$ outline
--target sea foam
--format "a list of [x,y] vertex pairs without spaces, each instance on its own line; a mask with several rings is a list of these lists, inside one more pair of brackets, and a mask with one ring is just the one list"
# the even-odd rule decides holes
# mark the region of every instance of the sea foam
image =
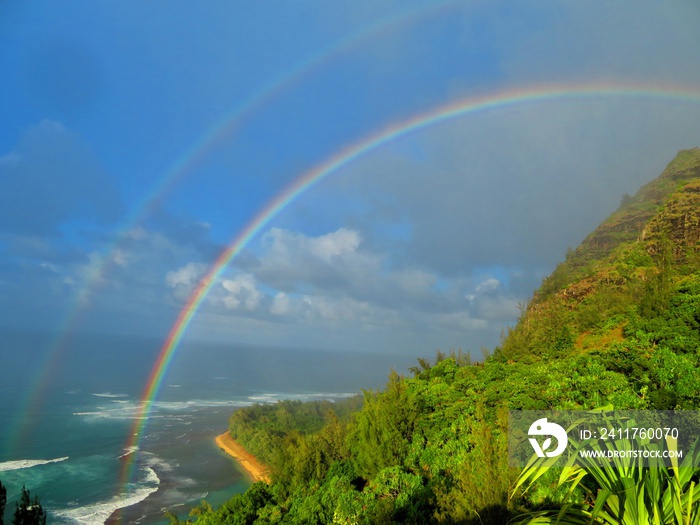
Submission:
[[117,399],[112,399],[112,405],[108,407],[93,407],[98,410],[73,412],[73,415],[96,420],[100,419],[127,420],[145,419],[149,417],[157,418],[162,417],[172,418],[174,413],[179,413],[188,415],[194,411],[203,409],[224,407],[236,408],[253,404],[249,401],[219,400],[196,399],[185,401],[155,401],[151,403],[149,413],[145,414],[145,401],[134,402],[129,400]]
[[0,463],[0,472],[16,470],[30,468],[47,464],[61,462],[69,459],[69,457],[63,457],[48,460],[42,459],[28,459],[9,461]]
[[357,393],[339,393],[317,392],[298,393],[278,392],[266,392],[248,396],[248,399],[257,403],[265,404],[285,400],[312,401],[318,401],[322,400],[333,401],[340,399],[348,398],[357,395]]
[[126,394],[115,394],[108,392],[104,393],[93,393],[92,395],[97,397],[112,398],[123,398],[130,397]]
[[118,456],[117,459],[122,459],[130,455],[139,450],[139,446],[131,446],[124,449],[124,453]]
[[160,479],[154,470],[150,467],[145,467],[146,476],[139,482],[140,486],[126,494],[119,495],[103,501],[81,507],[57,510],[52,513],[56,516],[67,520],[77,525],[102,525],[112,514],[116,510],[134,505],[144,500],[151,494],[157,491],[160,483]]

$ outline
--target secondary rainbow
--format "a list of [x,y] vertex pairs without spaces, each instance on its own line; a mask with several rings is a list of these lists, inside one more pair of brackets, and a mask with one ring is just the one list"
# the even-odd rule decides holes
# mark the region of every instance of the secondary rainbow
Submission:
[[113,243],[105,250],[106,254],[91,270],[82,287],[76,295],[74,307],[70,308],[63,326],[70,326],[80,305],[88,304],[91,293],[96,284],[114,262],[112,255],[123,237],[146,217],[177,183],[191,173],[209,157],[211,153],[257,112],[311,75],[345,54],[375,38],[388,34],[420,21],[460,7],[460,0],[446,0],[427,7],[414,8],[361,27],[319,51],[315,52],[274,78],[233,106],[174,162],[157,180],[123,220]]
[[259,110],[272,102],[311,75],[344,54],[378,37],[389,34],[404,27],[461,6],[460,0],[447,0],[425,7],[413,8],[362,27],[333,42],[327,47],[311,54],[304,59],[278,75],[232,107],[173,162],[124,218],[113,241],[104,254],[91,268],[77,292],[71,306],[65,310],[57,338],[50,346],[34,375],[34,379],[25,399],[18,402],[24,407],[11,425],[12,430],[5,445],[5,453],[10,456],[16,444],[28,432],[33,420],[24,416],[41,403],[49,375],[68,349],[68,339],[75,330],[99,280],[114,266],[113,254],[126,235],[144,219],[178,182],[194,171],[229,136]]
[[[325,178],[370,152],[408,135],[445,121],[479,112],[502,109],[528,103],[540,103],[566,99],[608,98],[613,97],[656,99],[686,103],[700,104],[700,89],[674,86],[636,86],[609,83],[584,85],[551,85],[504,91],[494,94],[460,100],[428,111],[391,125],[342,149],[322,163],[300,176],[262,209],[219,256],[199,282],[180,312],[163,345],[144,389],[140,411],[135,421],[128,447],[138,446],[152,407],[176,350],[193,317],[220,275],[233,259],[267,224],[295,199]],[[126,467],[125,483],[131,476],[131,467]]]

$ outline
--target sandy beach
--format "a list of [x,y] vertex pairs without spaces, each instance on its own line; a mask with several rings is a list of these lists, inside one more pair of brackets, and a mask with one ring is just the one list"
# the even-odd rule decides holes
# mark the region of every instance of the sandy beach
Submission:
[[259,481],[270,482],[269,472],[268,468],[257,460],[254,456],[249,453],[237,442],[233,439],[229,433],[225,433],[216,437],[216,442],[219,447],[236,460],[251,477],[255,482]]

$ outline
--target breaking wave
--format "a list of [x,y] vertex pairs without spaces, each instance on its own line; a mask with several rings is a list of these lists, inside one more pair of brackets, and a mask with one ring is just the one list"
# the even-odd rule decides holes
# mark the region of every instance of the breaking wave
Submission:
[[0,463],[0,472],[2,472],[30,468],[47,464],[61,462],[69,459],[69,457],[60,457],[62,458],[48,459],[50,460],[40,459],[35,460],[29,459],[17,460]]
[[80,507],[57,510],[52,513],[55,515],[77,525],[101,525],[117,510],[134,505],[144,500],[151,494],[157,491],[160,484],[160,479],[154,470],[150,467],[144,467],[146,474],[143,479],[139,481],[139,487],[128,492],[96,503]]

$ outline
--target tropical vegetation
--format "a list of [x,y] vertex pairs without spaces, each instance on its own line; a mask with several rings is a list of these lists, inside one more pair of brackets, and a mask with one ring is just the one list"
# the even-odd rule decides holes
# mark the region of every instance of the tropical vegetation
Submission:
[[[514,525],[556,524],[571,525],[598,524],[602,525],[673,524],[700,524],[700,491],[698,487],[698,462],[700,454],[696,440],[680,463],[677,457],[671,456],[670,465],[658,460],[651,469],[643,457],[625,458],[620,454],[605,463],[586,455],[572,455],[560,472],[556,486],[567,488],[567,497],[562,499],[558,508],[529,511],[515,521]],[[607,440],[604,446],[600,440],[587,440],[571,443],[576,451],[584,449],[601,452],[655,451],[660,452],[667,450],[678,451],[676,439],[665,439],[654,441],[636,434],[632,439]],[[532,487],[542,475],[550,474],[552,458],[542,458],[535,456],[521,473],[515,487]],[[616,428],[625,428],[625,422],[617,419],[613,422]]]
[[564,469],[541,468],[520,470],[507,466],[507,411],[522,409],[592,410],[607,404],[619,409],[700,409],[700,237],[700,149],[681,151],[660,177],[643,187],[635,196],[624,196],[619,209],[584,240],[544,281],[514,326],[484,362],[472,362],[465,352],[438,353],[433,360],[420,359],[410,378],[391,373],[384,391],[370,391],[343,404],[296,404],[291,402],[240,409],[231,417],[231,435],[272,468],[272,483],[257,483],[215,510],[205,503],[187,520],[199,524],[368,524],[399,523],[434,524],[575,523],[699,523],[700,472],[688,464],[655,470],[638,465],[625,469],[570,465]]

